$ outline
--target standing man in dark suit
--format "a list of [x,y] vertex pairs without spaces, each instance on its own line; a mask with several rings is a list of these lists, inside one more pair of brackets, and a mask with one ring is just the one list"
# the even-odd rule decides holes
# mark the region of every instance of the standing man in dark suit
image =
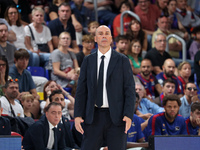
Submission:
[[[109,150],[126,150],[126,142],[127,132],[131,125],[131,121],[133,116],[135,99],[135,91],[133,75],[131,67],[129,61],[127,57],[111,49],[110,45],[112,41],[111,31],[107,26],[103,25],[98,27],[96,31],[95,41],[98,45],[98,51],[86,57],[82,63],[80,76],[78,82],[75,101],[75,126],[78,131],[83,134],[83,139],[82,143],[81,150],[98,150],[102,145],[104,140],[107,145]],[[84,121],[84,131],[81,125]]]
[[52,102],[44,109],[45,113],[46,116],[41,118],[41,119],[33,124],[27,131],[23,139],[22,145],[25,150],[47,150],[51,149],[58,150],[65,150],[65,146],[64,137],[63,128],[59,127],[58,124],[60,121],[62,114],[62,105],[59,103]]

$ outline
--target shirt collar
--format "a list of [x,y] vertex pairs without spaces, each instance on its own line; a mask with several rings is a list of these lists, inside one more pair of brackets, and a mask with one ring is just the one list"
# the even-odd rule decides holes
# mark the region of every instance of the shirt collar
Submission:
[[111,56],[111,46],[110,49],[104,54],[102,54],[99,50],[98,48],[98,54],[97,52],[98,56],[98,59],[101,59],[101,56],[104,55],[106,59],[108,59],[109,60]]
[[57,128],[57,124],[56,126],[53,126],[48,120],[49,128],[52,129],[55,127]]

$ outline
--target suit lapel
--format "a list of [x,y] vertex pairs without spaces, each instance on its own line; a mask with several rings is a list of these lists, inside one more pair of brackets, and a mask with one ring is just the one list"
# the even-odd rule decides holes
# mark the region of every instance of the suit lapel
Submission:
[[47,134],[45,134],[45,144],[47,147],[49,136],[49,125],[48,121],[46,117],[46,114],[43,119],[45,123],[45,129]]
[[92,67],[91,69],[92,73],[91,73],[93,77],[93,84],[95,88],[97,85],[97,53],[98,52],[94,53],[95,57],[91,57],[91,62],[89,62]]
[[107,79],[108,79],[112,72],[115,67],[115,66],[117,63],[118,57],[117,56],[117,52],[113,50],[112,49],[111,56],[108,67],[107,72]]

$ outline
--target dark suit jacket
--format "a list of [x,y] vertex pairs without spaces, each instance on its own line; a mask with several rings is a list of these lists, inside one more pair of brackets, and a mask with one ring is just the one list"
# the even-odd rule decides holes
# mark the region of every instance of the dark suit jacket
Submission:
[[[133,77],[133,73],[128,58],[124,55],[112,50],[107,72],[107,79],[106,84],[108,100],[109,105],[109,109],[112,121],[115,125],[122,125],[123,123],[122,118],[126,116],[132,119],[134,110],[135,98],[135,86]],[[84,122],[90,125],[93,121],[94,110],[97,90],[97,52],[85,57],[85,58],[82,64],[81,69],[80,75],[76,92],[75,103],[75,117],[81,117],[85,120]]]
[[[47,116],[43,117],[38,121],[33,124],[27,131],[23,139],[22,144],[24,149],[27,150],[49,150],[45,147],[47,147],[49,135],[49,125],[46,117]],[[63,128],[62,128],[58,126],[57,131],[58,149],[59,150],[64,150],[65,148],[64,136],[63,132]]]
[[71,129],[71,125],[69,120],[63,116],[62,117],[62,123],[60,122],[58,126],[58,127],[62,126],[60,127],[64,129],[65,138],[64,136],[65,142],[66,147],[70,148],[74,148],[78,149],[79,148],[75,143],[72,133]]
[[11,135],[11,127],[9,119],[8,119],[4,117],[0,116],[0,135]]

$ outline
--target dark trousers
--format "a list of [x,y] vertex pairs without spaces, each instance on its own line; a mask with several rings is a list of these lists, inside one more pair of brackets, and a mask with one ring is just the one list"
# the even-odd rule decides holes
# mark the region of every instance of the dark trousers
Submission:
[[119,126],[117,126],[113,124],[110,116],[109,109],[101,108],[95,108],[93,122],[92,124],[85,124],[84,129],[83,141],[82,142],[81,150],[99,150],[100,148],[103,144],[105,142],[108,147],[109,150],[126,150],[126,145],[127,135],[124,133],[125,129],[125,122],[123,125]]

